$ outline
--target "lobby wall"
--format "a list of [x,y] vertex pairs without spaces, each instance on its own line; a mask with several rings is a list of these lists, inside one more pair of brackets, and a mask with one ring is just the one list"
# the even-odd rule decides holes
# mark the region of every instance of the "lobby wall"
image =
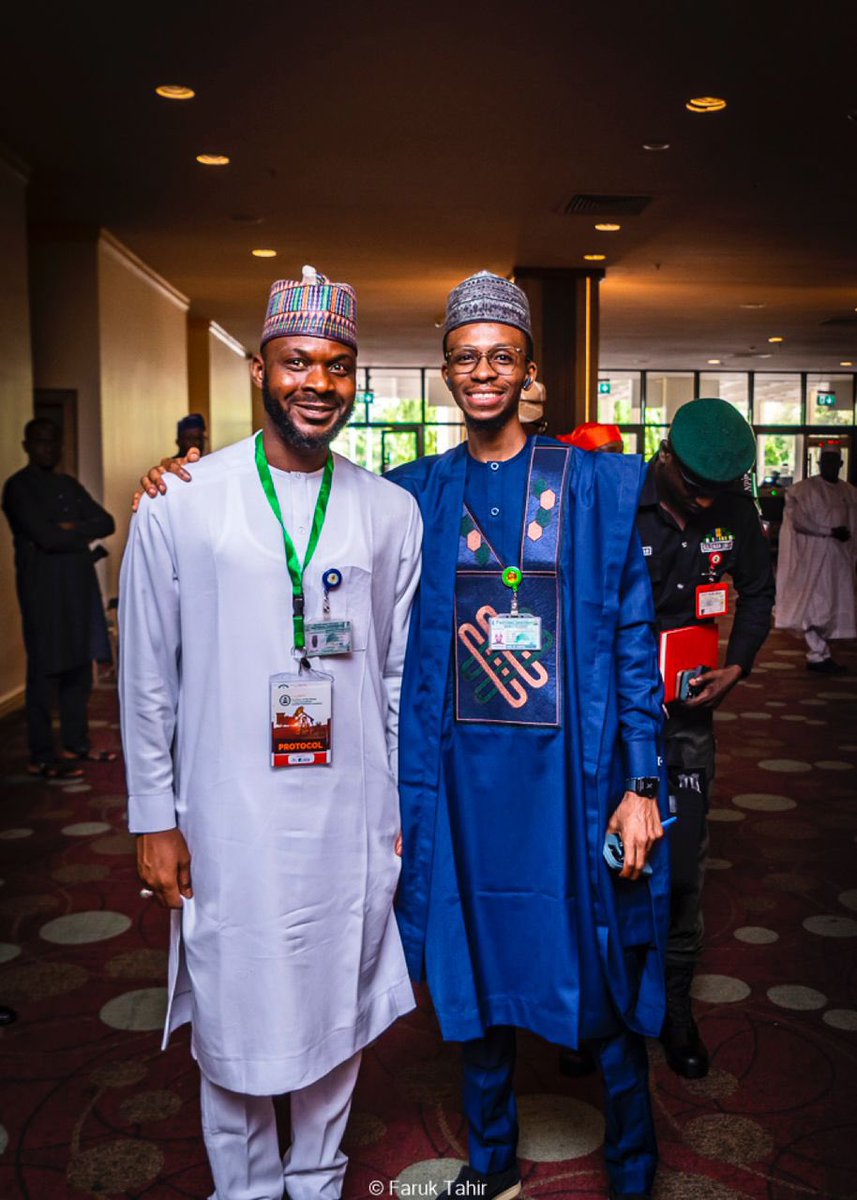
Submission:
[[121,558],[127,536],[131,499],[141,472],[175,450],[175,422],[188,411],[187,299],[111,236],[102,232],[97,245],[99,323],[98,330],[101,401],[100,425],[104,472],[102,504],[113,514],[117,526],[106,567],[106,596],[116,596]]
[[[31,363],[29,293],[27,259],[26,197],[27,177],[26,168],[0,157],[0,260],[5,265],[0,277],[0,476],[3,481],[26,464],[26,458],[21,447],[23,426],[33,413],[33,384]],[[0,601],[6,622],[7,636],[0,640],[0,714],[19,704],[22,698],[25,667],[15,586],[12,540],[7,521],[0,521]]]
[[247,355],[245,347],[214,322],[193,317],[188,323],[189,410],[202,413],[206,420],[209,450],[217,450],[248,436],[254,430],[252,392]]

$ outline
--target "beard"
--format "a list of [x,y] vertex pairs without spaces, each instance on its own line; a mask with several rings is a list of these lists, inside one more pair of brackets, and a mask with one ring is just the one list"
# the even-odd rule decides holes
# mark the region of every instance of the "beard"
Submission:
[[274,425],[278,434],[285,445],[294,450],[315,453],[329,446],[349,420],[351,413],[351,406],[342,412],[333,427],[317,434],[307,434],[298,429],[287,412],[280,405],[270,392],[266,373],[262,382],[262,392],[264,408]]
[[485,418],[471,416],[462,410],[466,427],[470,430],[481,433],[494,433],[502,431],[516,416],[518,409],[517,403],[493,417]]

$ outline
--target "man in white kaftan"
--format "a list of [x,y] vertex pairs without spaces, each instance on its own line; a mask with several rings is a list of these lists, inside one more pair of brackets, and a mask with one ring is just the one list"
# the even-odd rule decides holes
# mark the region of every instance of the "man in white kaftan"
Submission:
[[[121,576],[121,697],[131,830],[139,834],[138,860],[144,881],[173,907],[167,1031],[192,1021],[192,1048],[201,1068],[203,1128],[218,1200],[281,1200],[329,1200],[340,1197],[346,1159],[339,1149],[362,1049],[414,1004],[392,908],[399,873],[396,768],[399,693],[411,602],[418,581],[421,527],[417,505],[404,491],[335,455],[329,502],[316,549],[302,576],[306,618],[322,617],[325,574],[342,580],[327,596],[330,619],[351,621],[352,652],[312,660],[312,667],[333,676],[332,765],[271,767],[270,676],[297,670],[291,584],[281,530],[260,482],[254,437],[206,457],[192,468],[195,486],[142,502],[131,531]],[[270,315],[254,375],[264,392],[267,417],[262,437],[284,525],[303,564],[315,520],[329,443],[351,411],[356,369],[348,328],[299,316],[338,287],[310,279],[284,316]],[[284,1161],[279,1158],[271,1095],[292,1092],[292,1146]],[[171,837],[186,843],[190,863],[170,859],[174,886],[149,861]]]
[[838,674],[846,669],[832,659],[829,639],[855,638],[855,562],[857,558],[857,488],[837,478],[843,461],[838,450],[828,450],[820,454],[820,474],[795,484],[786,493],[784,520],[780,537],[775,618],[776,627],[804,633],[807,645],[807,669],[824,674]]

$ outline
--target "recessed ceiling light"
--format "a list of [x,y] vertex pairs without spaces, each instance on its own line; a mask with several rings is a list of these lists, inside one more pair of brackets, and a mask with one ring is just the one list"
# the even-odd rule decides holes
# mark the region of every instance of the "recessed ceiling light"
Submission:
[[842,367],[851,367],[854,365],[852,360],[847,360],[845,361],[841,361],[839,365]]
[[586,254],[583,256],[584,260],[589,261],[604,261],[606,258],[606,254],[592,253],[590,254]]
[[773,336],[768,338],[768,343],[780,343],[784,341],[784,338],[781,336]]
[[263,248],[256,248],[251,251],[252,255],[258,258],[272,258],[277,256],[277,251],[273,249]]
[[196,161],[203,165],[218,166],[229,165],[230,159],[227,155],[213,154],[201,154],[196,157]]
[[189,100],[194,98],[196,94],[193,89],[184,85],[177,85],[160,85],[155,90],[157,95],[163,98],[171,100]]
[[765,307],[765,304],[761,302],[747,302],[739,305],[739,307],[743,309],[752,310],[761,309]]
[[670,149],[670,142],[663,142],[653,141],[649,142],[643,143],[643,149],[648,151],[655,152],[666,151]]
[[708,359],[707,361],[708,365],[721,365],[722,360],[714,358],[715,359]]
[[773,355],[770,353],[760,353],[755,356],[760,359],[770,359]]
[[620,224],[616,223],[603,222],[595,225],[596,230],[604,232],[611,232],[618,231],[622,228]]
[[705,96],[691,99],[686,104],[686,108],[690,111],[696,113],[709,113],[721,111],[727,106],[727,101],[719,97]]

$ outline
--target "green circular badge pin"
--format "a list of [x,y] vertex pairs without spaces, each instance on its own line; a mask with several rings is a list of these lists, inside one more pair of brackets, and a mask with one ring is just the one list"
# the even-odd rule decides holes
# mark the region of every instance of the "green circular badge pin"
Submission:
[[502,574],[502,580],[505,586],[512,590],[511,615],[516,617],[518,613],[518,591],[523,577],[520,569],[513,566],[506,567]]

